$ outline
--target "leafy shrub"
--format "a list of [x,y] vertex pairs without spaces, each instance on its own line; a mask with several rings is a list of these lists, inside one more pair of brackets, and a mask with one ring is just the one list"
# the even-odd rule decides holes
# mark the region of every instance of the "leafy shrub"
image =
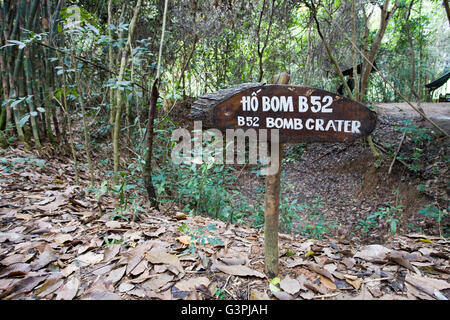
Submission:
[[418,213],[423,215],[426,217],[430,218],[435,221],[438,225],[439,229],[441,235],[444,235],[444,237],[448,237],[450,234],[450,226],[447,224],[443,226],[441,224],[443,220],[447,215],[448,217],[448,211],[444,211],[439,209],[438,207],[430,205],[427,205],[426,207],[418,211]]
[[396,232],[397,232],[399,219],[399,215],[404,209],[404,205],[396,205],[386,204],[385,206],[380,208],[376,211],[372,213],[365,219],[360,219],[358,224],[355,228],[360,229],[363,233],[367,233],[371,229],[372,229],[378,225],[382,224],[384,222],[388,222],[391,233],[395,236]]

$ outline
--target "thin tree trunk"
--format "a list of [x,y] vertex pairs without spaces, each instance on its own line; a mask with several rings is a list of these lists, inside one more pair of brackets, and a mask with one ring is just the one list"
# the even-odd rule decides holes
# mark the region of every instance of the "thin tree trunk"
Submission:
[[[6,100],[9,96],[8,78],[8,74],[6,68],[6,60],[4,54],[0,52],[0,75],[2,84],[3,96],[1,100]],[[5,130],[8,126],[11,120],[11,115],[10,110],[9,103],[2,107],[1,106],[0,126],[0,130]]]
[[[75,75],[75,81],[77,86],[80,106],[82,111],[83,130],[84,134],[84,142],[88,164],[90,179],[90,187],[94,187],[94,171],[91,156],[89,140],[88,127],[87,123],[85,107],[84,98],[84,91],[83,86],[81,80],[80,74],[82,70],[76,70]],[[72,53],[72,64],[76,67],[76,63],[73,51]]]
[[158,202],[152,180],[152,164],[151,164],[153,153],[153,133],[154,121],[156,113],[156,108],[157,100],[159,95],[157,87],[158,79],[156,79],[152,87],[152,92],[150,98],[149,110],[148,115],[148,120],[146,132],[147,136],[147,152],[145,158],[145,163],[143,171],[144,185],[147,191],[148,196],[151,206],[159,210]]
[[[312,9],[313,17],[320,37],[326,49],[327,53],[329,57],[336,69],[340,79],[346,91],[349,98],[353,100],[355,99],[352,92],[344,78],[342,71],[337,61],[333,55],[330,47],[328,43],[325,39],[321,31],[320,26],[316,13],[316,9],[312,1],[310,8]],[[377,151],[375,147],[371,136],[368,136],[367,139],[371,151],[373,155],[376,159],[381,159],[381,154]]]
[[[13,60],[13,54],[11,57],[9,70],[10,92],[10,98],[15,99],[20,99],[20,94],[18,88],[18,79],[20,70],[20,66],[22,62],[22,50],[18,49],[18,53],[15,60]],[[13,117],[15,125],[19,140],[26,145],[27,145],[22,127],[20,124],[20,106],[16,105],[13,109]],[[12,39],[16,40],[20,38],[19,27],[21,19],[21,15],[22,7],[18,6],[16,9],[16,14],[14,26],[11,38]]]
[[[113,139],[113,148],[114,166],[113,173],[114,171],[113,179],[115,184],[119,184],[118,174],[120,162],[119,142],[120,124],[121,115],[123,102],[123,96],[121,90],[116,90],[116,110],[114,126]],[[136,25],[136,22],[141,8],[142,0],[138,0],[137,4],[134,11],[133,17],[130,23],[129,30],[128,39],[124,49],[123,48],[120,69],[118,77],[118,82],[123,81],[126,67],[128,61],[128,57],[130,50],[131,43]]]
[[378,30],[374,41],[371,46],[369,51],[366,55],[369,61],[363,60],[363,63],[361,73],[361,77],[360,98],[364,100],[367,88],[369,83],[369,79],[372,68],[383,38],[388,24],[397,9],[397,4],[396,2],[390,11],[389,10],[390,0],[386,0],[380,7],[381,11],[380,20],[380,26]]
[[[6,68],[6,56],[7,48],[4,48],[0,53],[0,76],[2,84],[3,93],[2,100],[7,100],[9,96],[8,75]],[[4,46],[7,38],[2,36],[7,34],[8,17],[9,7],[6,2],[1,8],[0,17],[0,28],[1,26],[0,35],[0,46]],[[11,116],[9,104],[7,104],[1,107],[0,124],[0,130],[5,130],[8,126],[11,120]]]
[[[45,69],[43,73],[44,77],[44,81],[42,81],[43,89],[43,99],[45,111],[45,116],[46,130],[49,141],[53,146],[55,143],[55,139],[51,124],[52,120],[52,116],[55,108],[53,104],[52,98],[53,90],[51,83],[53,78],[53,64],[50,60],[49,48],[45,47],[43,49],[44,65]],[[42,25],[44,32],[49,33],[50,29],[49,22],[50,16],[49,18],[46,1],[43,2],[42,9]],[[49,37],[45,37],[45,43],[50,46],[50,41]],[[55,133],[59,136],[57,132],[58,127],[55,123]]]
[[257,34],[257,52],[259,60],[259,71],[258,82],[261,82],[263,77],[264,70],[263,69],[263,57],[265,49],[268,43],[271,28],[273,20],[273,14],[274,10],[275,0],[272,0],[271,11],[269,19],[269,23],[267,31],[265,40],[261,48],[260,37],[260,32],[262,20],[263,15],[265,7],[265,0],[263,0],[263,4],[261,10],[258,23]]
[[[33,94],[33,87],[32,83],[33,79],[32,75],[33,75],[31,60],[30,55],[30,48],[28,45],[25,49],[25,56],[24,67],[26,75],[27,90],[28,96],[32,95],[35,97]],[[34,107],[34,103],[35,99],[30,98],[28,103],[30,112],[30,117],[32,130],[35,146],[37,149],[41,149],[40,139],[36,119],[37,114]]]
[[447,0],[443,0],[443,5],[445,9],[447,17],[449,24],[450,26],[450,10],[449,1]]
[[70,145],[74,162],[75,182],[78,186],[79,184],[79,180],[78,165],[75,146],[71,122],[70,115],[68,108],[67,99],[67,92],[66,83],[65,66],[63,58],[62,60],[59,54],[58,55],[62,65],[62,87],[63,91],[62,100],[61,106],[65,114],[68,127],[68,131],[70,141]]
[[325,47],[328,56],[331,61],[335,67],[338,75],[342,83],[345,90],[346,90],[347,94],[350,99],[354,99],[352,92],[347,83],[336,59],[332,53],[331,48],[328,42],[325,38],[321,30],[319,22],[317,18],[316,9],[316,8],[313,2],[310,3],[312,4],[306,4],[310,7],[317,29],[318,33]]
[[[410,4],[408,8],[405,20],[405,27],[409,45],[409,52],[411,60],[411,75],[409,85],[411,93],[413,94],[417,101],[417,107],[424,115],[425,113],[424,111],[421,107],[421,101],[420,97],[415,88],[415,75],[416,71],[415,54],[413,43],[413,40],[410,31],[409,24],[409,20],[411,13],[412,8],[414,4],[414,0],[411,0]],[[425,119],[421,114],[421,120],[425,120]]]
[[[113,127],[115,111],[114,102],[114,91],[110,86],[109,90],[109,94],[110,114],[110,118],[109,122],[111,126],[111,133],[113,133]],[[108,36],[111,42],[113,38],[112,33],[111,23],[112,25],[112,0],[108,0]],[[111,43],[110,42],[108,49],[109,70],[110,70],[109,74],[109,78],[112,79],[113,77],[112,71],[114,67],[113,50]]]
[[[357,65],[358,65],[356,47],[355,49],[352,45],[352,52],[353,68],[354,90],[355,94],[354,95],[355,100],[359,102],[359,91],[360,81],[358,76]],[[356,13],[355,2],[357,0],[352,0],[352,37],[353,43],[357,44],[356,43],[356,39],[357,35],[356,24],[357,17]]]

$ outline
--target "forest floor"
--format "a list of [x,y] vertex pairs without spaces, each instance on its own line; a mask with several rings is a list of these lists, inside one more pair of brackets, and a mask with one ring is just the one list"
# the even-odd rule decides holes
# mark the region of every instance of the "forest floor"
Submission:
[[[394,216],[399,220],[397,233],[421,232],[432,235],[442,235],[442,228],[450,228],[449,217],[444,218],[440,226],[431,219],[427,219],[417,212],[432,203],[448,211],[449,206],[448,197],[450,172],[448,167],[450,142],[444,139],[436,129],[423,131],[430,127],[429,123],[418,121],[418,114],[405,103],[375,104],[379,122],[373,134],[373,139],[379,149],[384,150],[384,160],[377,163],[367,144],[358,141],[349,144],[327,143],[313,143],[306,145],[288,145],[284,147],[284,158],[281,184],[281,199],[288,203],[305,204],[309,206],[302,214],[291,216],[294,223],[293,231],[301,227],[305,233],[305,226],[316,227],[316,234],[321,230],[328,235],[367,244],[382,244],[392,236],[388,215],[368,232],[361,232],[362,220],[367,220],[368,215],[384,208],[400,208],[401,212]],[[236,188],[255,206],[263,202],[265,181],[264,177],[256,177],[253,168],[236,167],[240,173]],[[450,132],[450,103],[426,103],[421,105],[428,116],[440,126]],[[397,159],[403,161],[395,161],[390,174],[388,172],[395,152],[402,138],[401,128],[405,127],[405,121],[409,121],[408,126],[412,129],[403,142]],[[419,143],[414,140],[420,136],[424,136],[425,131],[429,138]],[[423,151],[418,157],[418,163],[414,159],[417,148]]]
[[[395,163],[393,173],[388,174],[389,161],[376,167],[367,147],[358,142],[347,145],[331,144],[310,144],[302,151],[286,149],[287,159],[283,165],[283,197],[309,203],[320,196],[321,210],[337,227],[317,240],[294,233],[280,233],[279,283],[264,276],[263,234],[261,229],[232,224],[200,216],[188,216],[175,209],[158,212],[145,206],[137,221],[118,219],[121,205],[116,196],[108,194],[99,196],[85,192],[89,183],[86,171],[81,174],[80,186],[75,185],[72,159],[65,156],[47,156],[16,147],[0,152],[0,299],[163,299],[252,299],[256,300],[271,299],[289,300],[294,299],[424,299],[429,300],[450,298],[449,240],[440,236],[441,225],[417,217],[417,210],[433,200],[447,195],[448,167],[443,159],[448,153],[448,145],[433,143],[439,139],[438,135],[426,145],[428,166],[423,168],[420,175],[412,174],[400,163]],[[366,235],[354,231],[358,221],[385,203],[405,205],[397,234],[392,236],[386,223],[382,223]],[[403,118],[388,113],[379,115],[379,125],[373,139],[382,146],[396,148],[402,134],[395,129]],[[250,167],[242,171],[237,188],[251,199],[261,198],[255,190],[265,181],[252,175]],[[405,141],[405,152],[413,145],[411,141]],[[427,186],[425,191],[416,190],[419,183]]]

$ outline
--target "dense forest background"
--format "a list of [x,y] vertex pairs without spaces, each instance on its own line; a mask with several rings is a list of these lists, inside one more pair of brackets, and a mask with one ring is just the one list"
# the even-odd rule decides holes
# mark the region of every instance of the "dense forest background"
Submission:
[[[259,197],[254,204],[248,204],[240,192],[229,188],[244,169],[205,164],[198,166],[178,166],[170,162],[170,151],[174,144],[170,139],[171,131],[178,126],[189,126],[189,107],[196,96],[245,82],[268,82],[271,75],[287,71],[291,76],[290,83],[316,87],[335,92],[342,86],[343,93],[372,107],[375,102],[413,102],[421,110],[420,104],[433,98],[424,86],[447,70],[450,62],[450,42],[448,1],[419,0],[373,1],[213,0],[173,0],[164,11],[164,1],[145,0],[129,1],[81,1],[21,0],[17,1],[1,1],[1,18],[0,71],[1,87],[0,144],[4,148],[20,145],[50,157],[65,155],[72,157],[75,184],[89,183],[89,191],[97,194],[114,193],[126,204],[121,216],[126,219],[126,214],[138,216],[145,202],[145,190],[156,195],[161,204],[178,204],[184,212],[203,213],[232,222],[244,222],[250,213],[255,225],[261,225],[262,213]],[[397,126],[397,132],[405,134],[411,143],[408,151],[397,156],[409,173],[423,177],[423,170],[430,170],[431,158],[425,155],[425,146],[432,139],[426,130],[410,122]],[[397,158],[395,139],[386,144],[361,144],[375,155],[372,164],[377,168]],[[432,195],[427,213],[440,221],[448,204],[444,189]],[[294,211],[319,208],[322,200],[317,198],[299,207],[289,199],[284,203],[287,214],[284,221],[289,225]],[[306,147],[303,143],[290,147],[288,160],[297,161]],[[151,109],[152,86],[160,69],[159,98]],[[444,150],[440,164],[445,168],[448,160]],[[359,227],[365,230],[369,228],[366,220],[361,220]],[[396,230],[397,218],[390,221],[391,230]],[[164,13],[167,21],[164,33],[162,27]],[[159,52],[162,34],[164,38],[161,56]],[[346,85],[351,76],[353,80],[352,89]],[[417,181],[418,188],[425,192],[426,187]],[[439,175],[441,171],[434,169],[432,177]],[[324,233],[330,228],[323,226]]]

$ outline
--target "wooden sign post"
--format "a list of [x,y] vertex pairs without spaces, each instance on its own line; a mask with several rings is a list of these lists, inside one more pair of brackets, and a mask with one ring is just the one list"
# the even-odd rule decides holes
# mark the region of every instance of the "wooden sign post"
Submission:
[[[279,164],[277,172],[273,175],[267,174],[266,179],[264,205],[264,243],[265,265],[265,271],[266,275],[272,278],[278,275],[278,259],[279,255],[278,238],[279,211],[281,183],[281,168],[283,149],[283,145],[281,142],[271,147],[278,148]],[[269,83],[278,84],[289,84],[290,77],[287,73],[283,73],[273,77],[269,81]]]
[[[317,142],[350,142],[369,135],[376,127],[376,117],[375,113],[362,104],[335,93],[330,92],[315,88],[285,84],[289,81],[289,74],[280,74],[275,80],[276,84],[249,83],[236,86],[213,93],[206,94],[197,99],[192,106],[191,113],[193,119],[202,121],[203,127],[214,128],[224,131],[228,129],[239,129],[246,130],[251,129],[272,131],[277,130],[279,137],[278,144],[271,143],[273,148],[277,147],[279,152],[278,169],[275,173],[268,174],[266,178],[265,211],[265,226],[264,230],[265,242],[265,272],[270,278],[278,275],[278,221],[279,217],[281,161],[282,143]],[[268,139],[273,135],[267,134]]]

